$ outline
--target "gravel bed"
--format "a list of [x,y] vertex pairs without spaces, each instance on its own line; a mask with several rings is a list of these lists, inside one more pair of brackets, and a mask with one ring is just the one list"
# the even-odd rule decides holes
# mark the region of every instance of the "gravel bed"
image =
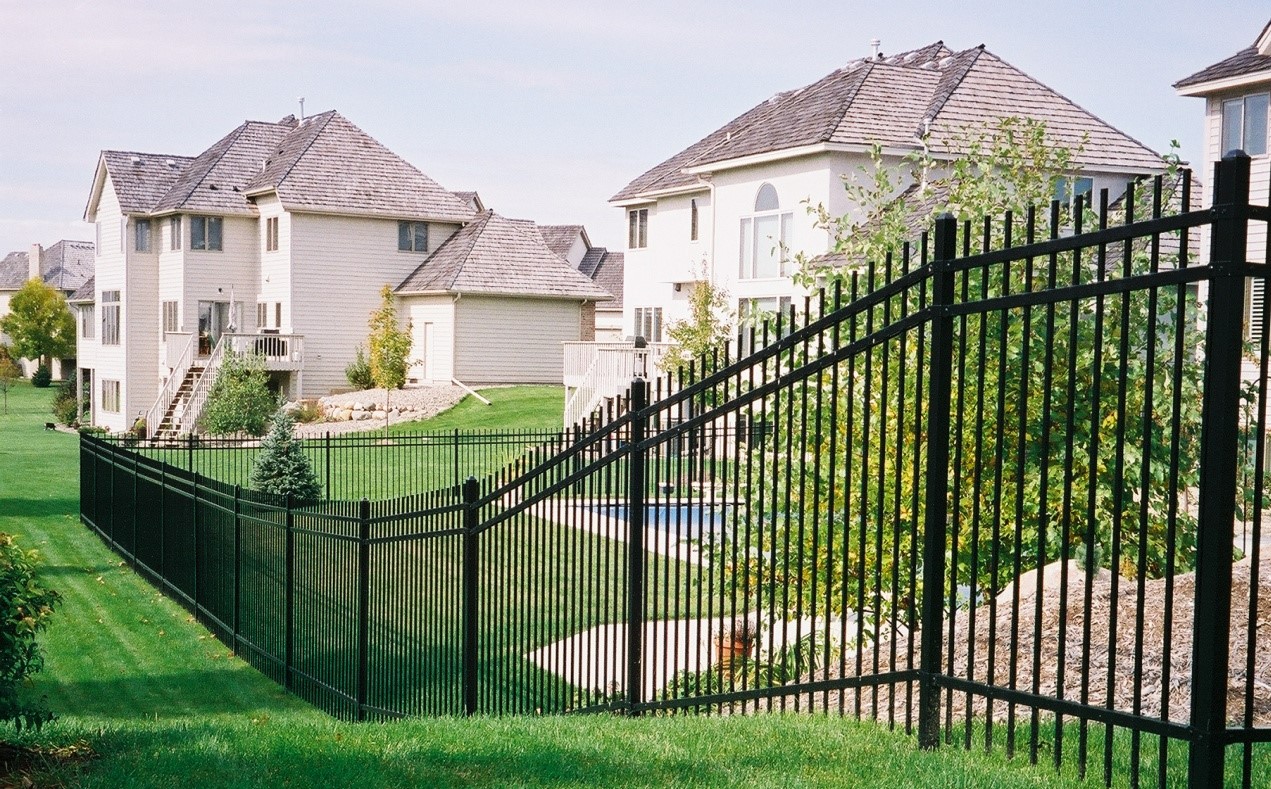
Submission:
[[[451,385],[413,387],[393,391],[388,395],[390,408],[402,409],[402,413],[390,415],[389,420],[392,424],[425,419],[447,410],[463,399],[467,392],[459,387]],[[321,436],[328,433],[336,435],[384,428],[386,420],[369,418],[352,421],[323,421],[296,425],[295,433],[297,437]],[[385,389],[374,389],[326,396],[318,400],[324,410],[347,408],[360,404],[367,410],[382,409],[385,401]]]

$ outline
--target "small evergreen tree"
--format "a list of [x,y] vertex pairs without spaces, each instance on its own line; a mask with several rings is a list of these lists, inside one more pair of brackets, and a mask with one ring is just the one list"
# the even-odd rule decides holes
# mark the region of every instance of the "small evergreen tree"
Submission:
[[346,366],[345,371],[347,380],[353,388],[360,391],[372,388],[374,383],[371,373],[371,368],[363,347],[359,345],[355,352],[355,359]]
[[293,436],[294,420],[280,408],[274,415],[270,432],[261,444],[261,451],[254,462],[249,478],[249,484],[254,489],[277,495],[291,494],[297,502],[313,502],[321,498],[321,488],[307,456]]
[[406,381],[407,359],[412,344],[410,323],[404,330],[399,325],[394,296],[390,287],[386,285],[381,289],[382,305],[372,313],[369,321],[370,369],[374,384],[385,389],[402,388]]
[[241,355],[227,352],[209,391],[205,408],[198,422],[203,431],[212,435],[224,435],[241,431],[255,436],[263,434],[272,414],[277,407],[277,397],[268,389],[268,376],[263,357],[255,354]]

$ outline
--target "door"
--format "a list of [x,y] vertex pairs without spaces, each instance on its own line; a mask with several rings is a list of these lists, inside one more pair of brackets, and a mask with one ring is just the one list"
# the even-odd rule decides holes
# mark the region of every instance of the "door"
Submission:
[[238,325],[238,314],[241,310],[241,303],[234,302],[231,310],[231,303],[218,301],[198,301],[199,355],[208,356],[219,341],[221,336],[226,332],[233,333]]

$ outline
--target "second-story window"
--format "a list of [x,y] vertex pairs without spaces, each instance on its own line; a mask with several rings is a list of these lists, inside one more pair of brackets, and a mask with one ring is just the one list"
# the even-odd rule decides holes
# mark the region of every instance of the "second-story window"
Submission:
[[740,219],[739,256],[739,275],[741,279],[776,278],[787,275],[789,238],[793,212],[782,212],[777,192],[771,184],[764,183],[757,192],[754,215]]
[[101,291],[100,301],[102,306],[102,322],[101,345],[120,345],[121,306],[120,301],[120,291],[116,290]]
[[265,251],[277,251],[279,247],[279,217],[270,217],[266,219],[265,230]]
[[398,251],[428,252],[428,224],[423,222],[398,221]]
[[211,216],[192,216],[190,224],[190,249],[195,250],[218,251],[223,250],[222,241],[222,218]]
[[134,220],[134,246],[136,252],[151,252],[151,223],[150,219],[139,219]]
[[169,249],[172,251],[179,251],[182,247],[182,222],[180,216],[172,216],[169,220]]
[[696,199],[690,199],[690,241],[697,241],[699,238],[699,214],[698,205]]
[[645,208],[640,209],[633,209],[628,212],[629,231],[628,244],[628,249],[642,249],[647,247],[649,209]]
[[1222,105],[1222,149],[1218,154],[1223,157],[1230,151],[1240,149],[1250,156],[1265,155],[1268,149],[1268,117],[1271,94],[1262,93],[1224,101]]
[[162,330],[164,334],[173,333],[178,331],[178,301],[164,301],[161,306],[162,320]]
[[95,335],[95,307],[91,304],[85,304],[80,307],[80,333],[82,338],[87,339],[92,339]]

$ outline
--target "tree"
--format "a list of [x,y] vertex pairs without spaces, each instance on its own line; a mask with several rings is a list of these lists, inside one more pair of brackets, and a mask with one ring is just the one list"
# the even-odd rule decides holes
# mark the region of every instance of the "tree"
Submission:
[[402,388],[406,382],[407,360],[412,344],[410,323],[404,330],[399,325],[394,296],[390,287],[385,284],[381,291],[382,305],[372,313],[369,320],[370,332],[369,340],[371,377],[375,385],[387,389]]
[[296,502],[305,503],[316,501],[321,497],[321,487],[309,460],[301,446],[293,437],[294,419],[280,408],[273,416],[271,430],[261,444],[261,451],[254,462],[249,478],[249,483],[255,490],[278,495],[292,494]]
[[7,346],[0,345],[0,392],[4,399],[4,413],[8,414],[8,393],[22,376],[21,370],[9,352]]
[[[1020,573],[1062,557],[1097,557],[1124,575],[1156,576],[1194,566],[1196,525],[1189,507],[1178,505],[1177,496],[1198,484],[1200,403],[1202,399],[1201,304],[1181,286],[1120,293],[1051,305],[968,313],[954,324],[958,346],[966,349],[953,369],[952,423],[958,425],[950,451],[950,519],[964,528],[951,543],[950,559],[960,583],[973,584],[976,595],[995,595]],[[791,502],[790,508],[754,530],[753,559],[733,566],[717,553],[733,583],[778,606],[787,598],[792,610],[811,603],[799,591],[816,589],[836,609],[865,611],[868,619],[913,621],[921,567],[906,561],[922,538],[924,502],[910,492],[920,490],[926,434],[920,330],[895,335],[802,384],[808,392],[835,392],[834,403],[793,391],[767,402],[773,423],[801,425],[800,435],[780,436],[747,460],[771,469],[829,455],[832,445],[857,469],[852,486],[830,477],[834,464],[755,476],[783,489],[749,491],[749,496]],[[972,224],[976,248],[1001,249],[1013,215],[1016,245],[1032,206],[1048,201],[1071,168],[1073,152],[1050,143],[1040,122],[1011,118],[956,147],[967,152],[944,164],[923,153],[908,157],[909,179],[899,178],[875,150],[873,170],[847,188],[862,211],[850,217],[819,217],[835,234],[838,266],[802,259],[801,282],[841,286],[844,299],[877,292],[901,274],[902,245],[933,227],[936,216],[947,211]],[[1045,256],[958,279],[959,300],[972,301],[1044,287],[1052,261]],[[1063,256],[1060,270],[1081,283],[1148,272],[1153,264],[1145,241],[1103,258],[1116,261],[1115,274],[1095,254]],[[927,290],[913,287],[867,308],[846,330],[883,326],[920,309]],[[830,548],[816,530],[803,531],[804,523],[827,524],[860,537]],[[1055,232],[1076,226],[1095,227],[1093,214],[1057,209]],[[1049,211],[1037,212],[1037,238],[1052,232]],[[1127,201],[1143,217],[1150,193]],[[896,199],[906,181],[914,184],[904,200]]]
[[212,435],[223,435],[240,432],[261,436],[271,416],[277,407],[277,397],[268,389],[268,375],[263,357],[257,354],[241,355],[227,351],[213,381],[199,424],[203,431]]
[[37,728],[54,717],[40,701],[24,700],[18,692],[21,685],[31,676],[43,668],[42,652],[36,640],[37,634],[45,629],[61,598],[57,593],[42,586],[36,577],[37,551],[20,549],[12,535],[0,533],[0,723],[12,723],[19,731],[24,727]]
[[689,296],[689,317],[684,320],[671,321],[665,329],[671,345],[658,364],[664,372],[673,372],[694,362],[702,365],[696,371],[699,375],[706,374],[714,353],[730,339],[733,327],[732,312],[728,309],[728,292],[711,282],[703,264],[697,274],[698,280],[692,284]]
[[0,330],[11,336],[13,353],[20,358],[34,359],[46,365],[53,359],[72,355],[76,349],[75,322],[62,293],[37,279],[30,279],[14,294],[10,302],[10,313],[0,320]]

